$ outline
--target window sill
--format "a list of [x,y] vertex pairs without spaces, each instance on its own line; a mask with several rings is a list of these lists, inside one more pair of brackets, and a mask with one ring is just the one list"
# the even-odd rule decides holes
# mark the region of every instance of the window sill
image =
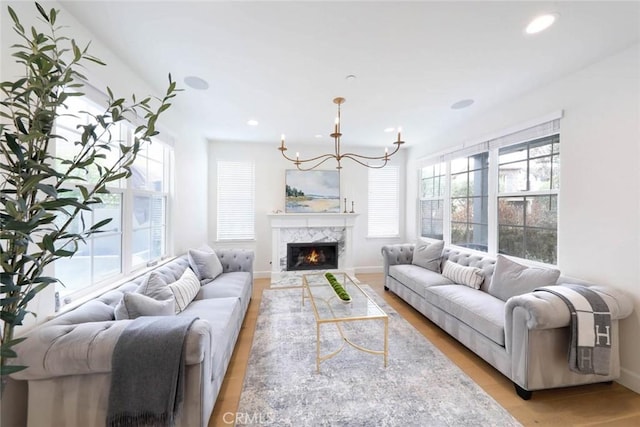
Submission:
[[77,297],[68,303],[62,304],[59,310],[54,315],[50,316],[47,320],[55,318],[62,314],[66,313],[86,303],[91,300],[95,299],[108,292],[119,287],[123,284],[131,281],[146,274],[154,269],[171,261],[178,257],[171,256],[157,262],[154,266],[144,267],[126,276],[121,277],[87,293]]

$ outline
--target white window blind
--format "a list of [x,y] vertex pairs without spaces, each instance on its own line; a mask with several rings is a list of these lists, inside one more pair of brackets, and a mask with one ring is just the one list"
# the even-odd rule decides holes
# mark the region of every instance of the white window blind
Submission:
[[255,192],[254,163],[247,162],[217,161],[217,240],[238,240],[255,238]]
[[394,237],[399,235],[399,170],[397,166],[387,166],[380,169],[369,169],[368,178],[368,237]]

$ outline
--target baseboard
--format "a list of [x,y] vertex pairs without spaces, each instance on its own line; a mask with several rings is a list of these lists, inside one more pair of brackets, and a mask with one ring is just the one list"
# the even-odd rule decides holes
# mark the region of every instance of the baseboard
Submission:
[[640,374],[636,373],[624,368],[621,368],[621,373],[620,377],[617,382],[627,388],[628,388],[636,393],[640,394]]
[[383,267],[381,266],[366,266],[364,267],[355,267],[355,273],[358,274],[378,273],[382,273],[383,271]]
[[253,276],[254,274],[254,278],[262,279],[265,278],[270,278],[271,276],[271,271],[254,271]]

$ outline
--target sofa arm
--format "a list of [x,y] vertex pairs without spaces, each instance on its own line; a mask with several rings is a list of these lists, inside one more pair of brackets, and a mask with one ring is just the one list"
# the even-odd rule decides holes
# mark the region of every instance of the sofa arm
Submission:
[[217,248],[215,251],[223,267],[223,273],[234,272],[248,272],[253,274],[253,266],[255,255],[253,250],[232,248]]
[[[570,321],[570,312],[565,302],[558,296],[549,292],[535,291],[512,297],[508,299],[505,305],[505,343],[507,351],[510,352],[514,334],[521,334],[522,328],[531,329],[549,329],[567,327]],[[626,297],[623,292],[613,288],[595,285],[588,287],[599,294],[607,304],[611,313],[612,320],[623,319],[630,315],[633,310],[633,305],[630,298]],[[521,311],[523,315],[517,317],[513,314],[517,310]],[[515,322],[516,318],[523,319],[522,322]]]
[[[131,320],[91,322],[69,325],[43,325],[31,331],[26,335],[26,339],[15,347],[18,357],[8,361],[13,365],[27,366],[27,369],[11,374],[13,378],[21,380],[37,380],[69,375],[79,375],[111,372],[111,361],[113,352],[118,339]],[[211,347],[211,328],[206,320],[198,319],[192,325],[186,338],[186,365],[200,364]]]
[[413,258],[414,244],[404,243],[406,244],[400,244],[386,245],[381,248],[381,252],[383,256],[384,268],[384,272],[385,276],[388,276],[389,270],[389,266],[401,264],[411,264]]

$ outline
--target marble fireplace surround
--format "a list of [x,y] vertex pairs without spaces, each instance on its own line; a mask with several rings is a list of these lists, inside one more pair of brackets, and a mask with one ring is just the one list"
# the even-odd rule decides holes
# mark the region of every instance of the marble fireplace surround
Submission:
[[268,215],[272,231],[271,283],[276,283],[292,275],[300,276],[302,274],[314,271],[312,270],[288,272],[286,268],[287,243],[301,243],[338,242],[338,269],[352,276],[354,275],[353,255],[353,227],[358,214],[354,213],[281,213]]

